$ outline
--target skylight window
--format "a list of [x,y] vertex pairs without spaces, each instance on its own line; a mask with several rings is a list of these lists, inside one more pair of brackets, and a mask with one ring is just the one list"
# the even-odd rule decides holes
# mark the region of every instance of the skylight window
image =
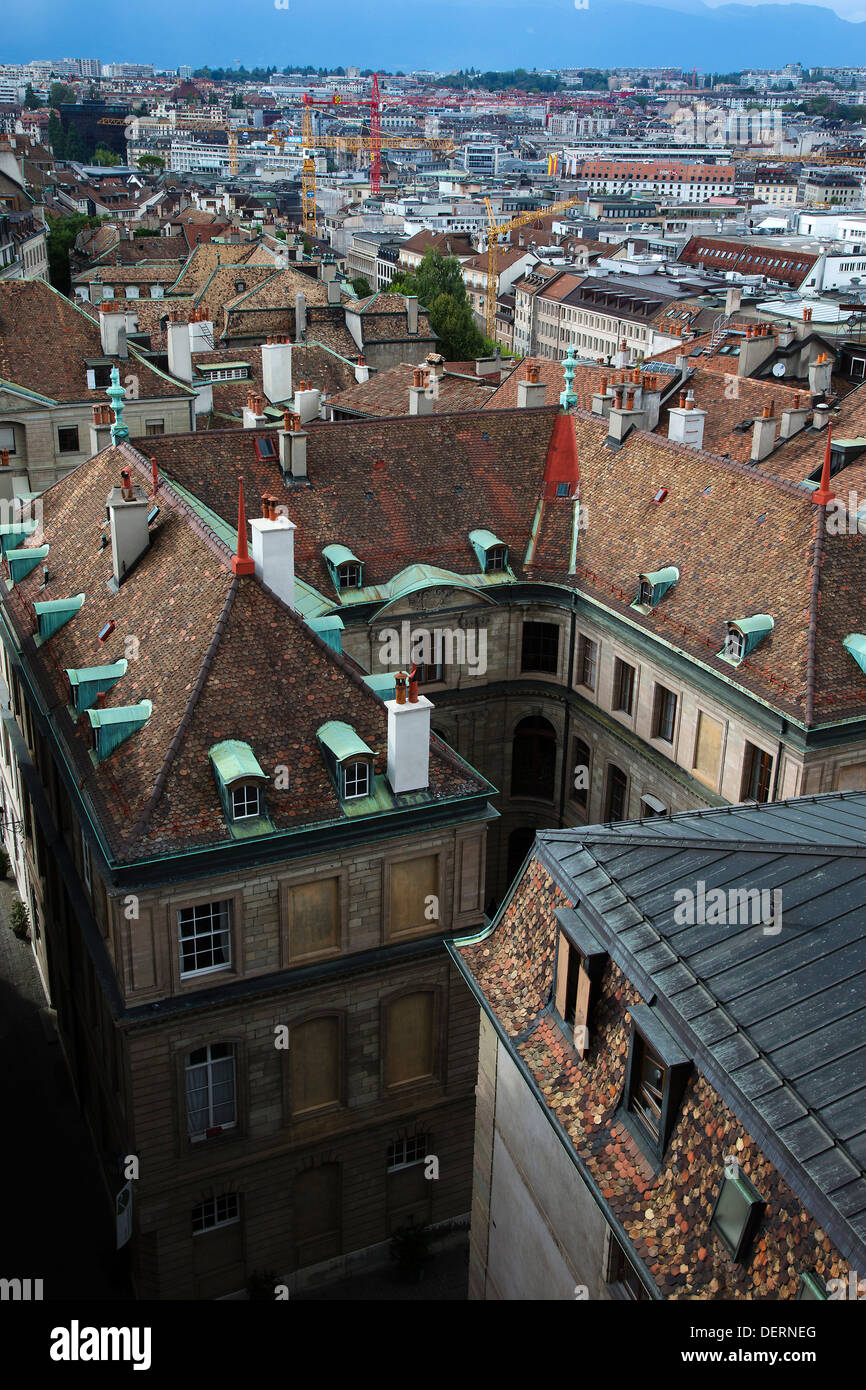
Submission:
[[255,437],[254,443],[257,455],[261,461],[266,461],[273,460],[277,456],[274,444],[271,438],[267,436]]

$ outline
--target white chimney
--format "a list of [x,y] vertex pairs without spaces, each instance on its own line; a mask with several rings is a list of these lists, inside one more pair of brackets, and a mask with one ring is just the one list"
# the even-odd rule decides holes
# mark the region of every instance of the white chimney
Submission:
[[419,302],[417,296],[406,296],[407,331],[410,336],[414,336],[418,334],[418,314]]
[[415,416],[433,414],[435,406],[435,394],[426,383],[423,369],[416,368],[413,373],[413,383],[409,389],[409,414]]
[[140,485],[132,483],[130,467],[121,469],[121,485],[112,488],[106,503],[109,513],[114,581],[119,585],[136,562],[148,549],[150,540],[147,520],[152,504]]
[[320,275],[321,281],[327,284],[335,281],[336,271],[336,267],[332,259],[328,258],[324,258],[320,265]]
[[775,445],[777,420],[773,412],[773,405],[763,407],[762,416],[755,419],[753,423],[753,432],[751,452],[750,457],[752,462],[760,462],[769,455]]
[[307,328],[307,311],[306,298],[303,292],[297,292],[295,299],[295,313],[296,317],[295,336],[295,341],[299,343],[303,341]]
[[814,395],[820,395],[829,393],[831,383],[832,361],[827,353],[820,353],[816,360],[809,364],[808,369],[809,390]]
[[268,424],[268,420],[264,413],[265,402],[262,396],[255,396],[250,392],[243,410],[243,425],[244,429],[257,428],[263,428]]
[[337,305],[341,303],[342,296],[341,285],[336,279],[332,279],[327,282],[327,303],[330,305]]
[[[393,792],[397,794],[426,789],[429,785],[430,725],[433,704],[422,695],[403,703],[396,699],[386,701],[388,722],[387,778]],[[401,672],[398,676],[398,694],[402,693],[405,701],[406,674]]]
[[271,404],[278,404],[290,399],[292,395],[292,346],[287,340],[282,342],[268,340],[261,348],[263,392]]
[[127,358],[126,325],[126,310],[113,300],[104,300],[100,306],[99,317],[102,352],[105,356]]
[[369,379],[370,373],[369,367],[367,366],[365,357],[362,353],[358,358],[355,368],[355,378],[357,383],[362,384],[366,383]]
[[214,349],[213,322],[205,318],[198,318],[191,321],[188,326],[190,349],[191,353],[210,352]]
[[177,379],[186,383],[191,383],[193,375],[189,327],[186,322],[169,319],[166,327],[169,373]]
[[280,466],[284,479],[304,479],[307,475],[307,432],[300,429],[300,420],[297,414],[291,415],[287,412],[284,418],[289,427],[279,431],[279,444]]
[[615,355],[614,363],[615,367],[621,369],[628,366],[629,354],[627,347],[626,341],[624,338],[620,343],[619,347]]
[[294,560],[294,533],[296,528],[274,497],[263,498],[263,517],[251,519],[252,549],[256,577],[269,588],[291,608],[295,607]]
[[742,301],[742,295],[743,291],[741,286],[732,286],[726,291],[725,306],[725,314],[728,318],[740,308]]
[[311,387],[309,383],[301,381],[294,394],[294,402],[295,412],[299,415],[302,426],[320,415],[321,391],[317,388]]
[[538,367],[531,362],[527,367],[526,377],[520,380],[517,385],[518,407],[525,408],[545,405],[546,383],[538,381]]
[[669,419],[668,438],[673,441],[682,443],[696,449],[701,449],[703,442],[704,424],[707,412],[695,407],[693,392],[689,391],[687,398],[683,392],[680,397],[680,406],[669,409]]
[[811,408],[808,398],[805,405],[800,405],[801,397],[795,393],[793,404],[781,412],[780,438],[786,439],[794,435],[807,425],[811,412]]

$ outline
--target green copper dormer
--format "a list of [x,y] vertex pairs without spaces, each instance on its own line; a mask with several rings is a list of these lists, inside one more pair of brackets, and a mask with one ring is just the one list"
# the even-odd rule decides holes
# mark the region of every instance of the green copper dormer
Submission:
[[650,612],[660,601],[667,592],[679,579],[679,570],[673,566],[669,566],[657,571],[641,573],[639,577],[639,584],[637,596],[630,606],[635,609],[644,613]]
[[510,573],[510,567],[508,563],[508,547],[491,531],[484,529],[480,529],[469,532],[469,539],[483,573]]
[[72,704],[79,714],[92,707],[96,702],[98,695],[108,692],[127,671],[128,665],[126,659],[121,659],[118,663],[81,669],[67,668],[66,675],[70,685]]
[[97,764],[102,762],[122,743],[141,727],[151,715],[153,706],[149,700],[143,700],[136,705],[86,710],[90,721],[93,740],[92,756]]
[[342,632],[344,628],[343,620],[337,615],[328,615],[324,616],[308,618],[307,624],[328,646],[338,654],[342,654]]
[[47,544],[42,546],[28,549],[10,549],[5,552],[9,568],[9,574],[13,585],[25,577],[41,562],[48,558],[50,546]]
[[209,755],[228,826],[234,839],[247,838],[269,833],[274,830],[265,802],[265,787],[269,780],[248,743],[238,740],[225,740],[211,747]]
[[317,729],[317,738],[325,756],[325,760],[342,803],[359,803],[370,802],[370,809],[374,809],[374,754],[350,725],[342,721],[331,720]]
[[853,658],[864,673],[866,673],[866,635],[860,634],[850,634],[843,640],[843,646]]
[[86,596],[82,593],[74,597],[34,603],[33,607],[37,616],[38,628],[38,641],[45,641],[76,615],[83,605]]
[[773,631],[774,621],[770,615],[758,614],[744,619],[728,622],[724,649],[718,653],[718,657],[732,665],[739,665],[764,637]]
[[324,547],[322,552],[334,586],[338,593],[348,589],[357,589],[363,587],[363,563],[345,546],[335,544]]
[[37,530],[38,522],[34,520],[21,520],[0,525],[0,550],[5,557],[11,550],[17,549],[22,541],[26,540]]

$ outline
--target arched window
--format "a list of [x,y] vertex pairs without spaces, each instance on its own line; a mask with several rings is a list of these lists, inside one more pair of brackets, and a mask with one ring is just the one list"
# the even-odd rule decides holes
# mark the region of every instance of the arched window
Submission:
[[540,716],[524,718],[516,728],[513,742],[511,794],[515,796],[526,796],[553,801],[554,793],[556,753],[556,737],[554,728],[548,720]]
[[507,863],[507,876],[509,884],[513,881],[534,841],[536,832],[533,827],[520,827],[511,833],[508,840]]

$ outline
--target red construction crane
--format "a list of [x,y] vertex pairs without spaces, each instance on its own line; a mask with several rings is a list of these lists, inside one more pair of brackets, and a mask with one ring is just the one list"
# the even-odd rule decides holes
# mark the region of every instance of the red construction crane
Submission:
[[375,198],[380,197],[381,187],[381,111],[378,75],[374,73],[372,85],[370,108],[370,188],[371,196]]

